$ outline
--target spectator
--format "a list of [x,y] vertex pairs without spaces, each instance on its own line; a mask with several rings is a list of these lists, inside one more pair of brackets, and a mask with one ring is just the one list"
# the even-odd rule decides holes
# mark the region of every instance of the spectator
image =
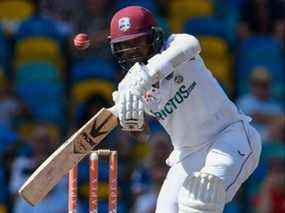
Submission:
[[13,95],[11,91],[10,86],[8,83],[8,82],[0,86],[0,123],[5,126],[9,128],[10,128],[13,126],[13,122],[17,116],[19,116],[23,111],[23,107],[18,99]]
[[151,152],[148,158],[144,159],[141,165],[134,171],[132,181],[132,192],[136,199],[133,208],[133,212],[138,213],[150,213],[155,211],[156,201],[163,180],[168,170],[168,168],[164,162],[168,156],[171,150],[170,145],[169,138],[161,132],[152,136],[150,143],[150,150]]
[[238,100],[238,104],[242,111],[249,115],[253,118],[253,123],[264,139],[269,139],[269,127],[279,119],[284,116],[284,112],[282,110],[282,106],[271,96],[270,91],[271,76],[265,68],[261,67],[256,67],[252,72],[250,76],[250,93],[245,95]]
[[257,197],[257,212],[260,213],[284,213],[285,211],[285,178],[284,159],[272,159],[270,163],[270,171],[261,187],[260,192]]
[[284,46],[285,44],[285,17],[284,17],[276,23],[275,31],[274,35],[276,39],[280,40],[283,44]]
[[12,164],[18,144],[19,144],[19,136],[15,133],[13,129],[11,129],[6,126],[0,124],[0,184],[1,188],[0,193],[0,213],[2,213],[1,210],[1,204],[3,204],[7,210],[8,211],[9,211],[11,202],[11,197],[9,193],[9,189],[8,185],[10,180],[10,173]]
[[[285,2],[281,0],[247,0],[243,5],[241,12],[241,21],[239,29],[239,34],[241,38],[247,37],[251,34],[267,34],[272,33],[280,38],[280,32],[282,37],[285,32],[284,26],[282,29],[282,20],[284,20],[285,12],[284,14],[285,8]],[[282,30],[282,32],[279,31]]]
[[269,138],[270,138],[275,141],[283,142],[284,144],[285,140],[285,116],[281,117],[272,124],[269,128],[268,134]]
[[48,132],[48,131],[44,125],[38,125],[34,131],[30,141],[25,144],[25,146],[29,146],[32,148],[32,152],[27,156],[20,156],[16,158],[13,164],[11,173],[12,172],[10,184],[10,192],[14,198],[14,213],[39,212],[67,212],[67,193],[66,186],[67,184],[65,179],[58,184],[49,194],[48,196],[35,207],[32,207],[17,195],[17,192],[21,186],[34,170],[40,164],[48,157],[55,148],[56,142],[52,140]]
[[152,181],[150,186],[148,190],[144,193],[137,197],[134,207],[134,211],[132,212],[139,213],[154,213],[155,211],[157,197],[163,180],[166,174],[166,170],[165,167],[152,166],[154,167],[150,168],[150,173]]
[[6,182],[4,171],[4,170],[0,164],[0,184],[2,187],[1,187],[0,196],[0,213],[1,211],[1,207],[3,210],[6,209],[6,205],[5,205],[7,201],[6,198],[6,194],[7,192],[6,187],[4,187],[2,186],[6,186],[7,183]]

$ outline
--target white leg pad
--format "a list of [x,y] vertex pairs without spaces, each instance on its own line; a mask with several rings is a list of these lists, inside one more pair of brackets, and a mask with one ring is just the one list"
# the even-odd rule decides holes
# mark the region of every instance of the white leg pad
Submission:
[[192,175],[187,177],[183,184],[178,196],[179,213],[222,213],[223,211],[226,199],[225,190],[224,184],[220,178],[206,173],[197,172]]

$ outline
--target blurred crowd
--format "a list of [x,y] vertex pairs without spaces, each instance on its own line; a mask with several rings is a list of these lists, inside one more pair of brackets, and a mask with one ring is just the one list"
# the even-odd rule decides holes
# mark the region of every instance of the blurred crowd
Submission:
[[[216,77],[232,100],[236,102],[241,110],[252,117],[254,125],[262,135],[263,143],[263,150],[259,166],[253,175],[244,185],[233,201],[226,206],[225,212],[285,213],[285,76],[285,0],[280,0],[0,0],[0,192],[0,213],[40,212],[67,212],[67,179],[62,180],[48,196],[33,209],[16,194],[19,187],[38,165],[46,158],[66,139],[102,107],[112,106],[111,94],[124,74],[112,57],[108,42],[108,26],[113,13],[123,7],[130,5],[144,6],[154,13],[166,36],[172,33],[184,32],[197,36],[202,46],[202,55],[206,64]],[[168,168],[164,162],[172,148],[168,137],[160,125],[153,118],[148,118],[150,137],[138,138],[116,129],[98,148],[116,149],[119,154],[119,212],[149,213],[154,212],[157,195]],[[79,167],[79,212],[88,212],[88,161],[83,161]],[[99,188],[99,212],[107,212],[108,184],[108,161],[102,160],[99,164],[100,181]],[[79,32],[87,32],[91,39],[91,46],[88,50],[80,51],[75,49],[72,44],[72,38]]]

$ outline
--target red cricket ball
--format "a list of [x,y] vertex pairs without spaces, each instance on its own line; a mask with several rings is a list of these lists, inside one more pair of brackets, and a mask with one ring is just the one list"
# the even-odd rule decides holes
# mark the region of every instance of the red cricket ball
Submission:
[[74,46],[79,49],[82,50],[87,49],[90,45],[90,41],[88,35],[84,33],[80,33],[75,36],[73,42],[74,40]]

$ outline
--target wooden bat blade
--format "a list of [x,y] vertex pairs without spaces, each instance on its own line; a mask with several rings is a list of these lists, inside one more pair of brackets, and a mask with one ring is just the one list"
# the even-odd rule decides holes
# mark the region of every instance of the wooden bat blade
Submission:
[[50,156],[44,161],[28,179],[23,185],[19,191],[20,196],[24,198],[26,201],[32,205],[34,205],[43,199],[52,188],[75,166],[98,144],[118,125],[117,117],[111,112],[111,109],[107,109],[103,108],[95,115],[83,126],[75,133],[63,144]]

